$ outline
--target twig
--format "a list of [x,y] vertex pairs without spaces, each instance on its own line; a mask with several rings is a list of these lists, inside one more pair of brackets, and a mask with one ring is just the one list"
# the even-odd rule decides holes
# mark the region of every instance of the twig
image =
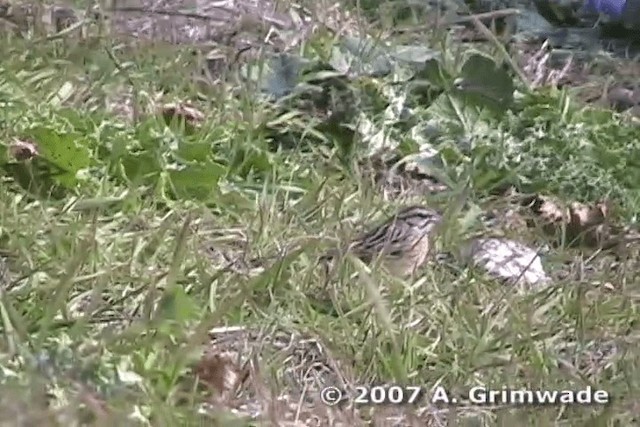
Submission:
[[[458,17],[449,22],[445,22],[445,25],[452,25],[469,22],[473,22],[474,19],[491,21],[492,20],[519,14],[521,12],[517,9],[509,8],[494,11]],[[397,32],[403,32],[405,33],[429,30],[433,28],[433,24],[424,24],[415,26],[400,28],[394,31]]]
[[486,25],[477,18],[476,15],[470,15],[471,20],[478,31],[490,41],[491,41],[494,45],[504,56],[507,62],[520,79],[525,86],[527,91],[531,91],[531,86],[526,76],[507,51],[505,47],[497,38],[493,32],[488,29]]
[[[477,31],[489,41],[504,55],[505,59],[514,72],[516,73],[528,91],[531,91],[531,86],[526,76],[517,64],[509,54],[504,46],[482,21],[483,20],[491,20],[497,18],[510,16],[520,13],[518,9],[511,8],[498,10],[479,14],[473,14],[467,5],[463,3],[469,15],[455,19],[450,22],[446,22],[445,25],[451,25],[459,23],[469,22],[473,23]],[[423,31],[433,28],[433,25],[423,25],[410,28],[398,30],[406,32],[413,31]]]
[[[198,13],[178,11],[174,10],[150,9],[139,7],[118,7],[120,8],[108,9],[109,12],[145,13],[146,14],[166,16],[182,17],[195,19],[203,21],[224,21],[224,19],[210,15],[206,15]],[[278,27],[281,29],[289,27],[284,21],[272,17],[261,15],[262,16],[254,15],[255,19],[259,21],[261,20]],[[220,7],[216,9],[222,10],[231,14],[231,16],[235,17],[239,14],[237,10],[229,9]],[[240,13],[241,18],[252,14],[248,13]]]

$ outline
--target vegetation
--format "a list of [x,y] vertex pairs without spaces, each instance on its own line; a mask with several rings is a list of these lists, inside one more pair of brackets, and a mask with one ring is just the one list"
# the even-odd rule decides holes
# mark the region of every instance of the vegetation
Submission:
[[[373,12],[355,21],[356,7],[326,10],[344,15],[324,21],[314,15],[307,33],[288,54],[274,55],[264,46],[250,50],[248,58],[224,50],[222,73],[196,49],[155,41],[141,42],[103,32],[109,25],[88,18],[54,36],[34,31],[3,34],[0,82],[3,133],[0,142],[0,415],[3,425],[275,425],[508,425],[632,425],[637,422],[640,363],[637,341],[638,260],[633,241],[604,250],[559,240],[529,223],[532,215],[516,196],[542,195],[589,206],[603,200],[613,208],[602,213],[615,229],[630,233],[640,209],[640,130],[627,115],[580,103],[565,88],[533,86],[496,37],[483,45],[462,43],[441,30],[423,32],[413,40],[389,37]],[[410,203],[422,203],[446,213],[447,222],[437,246],[439,253],[415,280],[402,280],[347,259],[327,277],[317,260],[326,249],[343,244],[366,226]],[[453,396],[462,396],[473,386],[558,390],[605,389],[613,399],[610,405],[480,406],[461,400],[457,406],[435,405],[426,398],[410,406],[326,406],[317,398],[320,388],[375,384],[442,386]],[[510,237],[539,250],[553,286],[528,288],[499,280],[456,255],[477,235]],[[280,43],[297,32],[280,31]]]

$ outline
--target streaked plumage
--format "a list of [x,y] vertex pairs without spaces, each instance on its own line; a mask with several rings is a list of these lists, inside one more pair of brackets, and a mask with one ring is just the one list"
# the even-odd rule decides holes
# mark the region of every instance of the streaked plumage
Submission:
[[[373,264],[379,257],[383,267],[393,274],[399,276],[410,276],[426,261],[431,245],[431,232],[443,217],[434,210],[420,206],[410,206],[400,210],[392,217],[357,238],[348,246],[347,250],[367,264]],[[337,251],[333,251],[322,257],[324,261],[334,258],[338,255]]]

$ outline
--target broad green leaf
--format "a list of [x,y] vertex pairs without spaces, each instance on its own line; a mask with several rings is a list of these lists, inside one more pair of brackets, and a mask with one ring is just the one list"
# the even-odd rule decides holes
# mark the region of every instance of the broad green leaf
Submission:
[[8,175],[12,177],[15,182],[27,192],[40,199],[56,198],[60,198],[64,196],[63,188],[55,183],[50,169],[57,169],[54,165],[48,164],[44,159],[35,158],[32,162],[16,163],[8,163],[2,166]]
[[56,175],[55,180],[68,187],[74,186],[77,182],[76,172],[89,166],[91,162],[90,153],[86,145],[81,144],[86,140],[83,136],[75,133],[59,133],[51,129],[42,127],[28,130],[29,137],[36,142],[41,157],[64,172]]
[[212,146],[209,141],[199,142],[195,142],[181,141],[175,154],[184,160],[188,161],[192,161],[201,162],[205,161],[211,156],[212,152]]
[[149,150],[164,150],[165,138],[166,134],[161,134],[158,129],[158,121],[154,116],[137,125],[135,131],[135,137],[142,148]]
[[423,45],[402,45],[400,46],[395,46],[390,52],[390,57],[400,65],[407,65],[409,69],[417,70],[421,70],[427,63],[439,60],[441,56],[440,52],[429,48]]
[[213,193],[217,191],[219,179],[227,173],[227,168],[217,163],[211,162],[192,164],[185,166],[180,170],[170,170],[168,173],[170,181],[176,197],[183,199],[194,199],[202,201],[208,200]]
[[231,162],[230,173],[245,177],[252,171],[256,171],[261,173],[271,171],[273,166],[272,159],[272,154],[264,150],[248,146],[239,147],[234,153],[234,156]]
[[428,115],[440,124],[441,128],[453,137],[467,134],[473,126],[473,123],[480,118],[480,113],[477,106],[469,103],[465,103],[463,99],[453,96],[448,92],[444,92],[438,96],[434,102],[427,108]]
[[130,181],[135,182],[141,179],[149,178],[152,175],[157,175],[163,170],[163,166],[158,156],[151,152],[147,151],[143,151],[138,153],[131,153],[124,156],[120,160],[126,179]]
[[291,93],[299,82],[303,68],[308,62],[303,58],[291,55],[282,54],[273,58],[270,62],[269,67],[271,71],[267,76],[263,85],[263,90],[278,99]]
[[442,66],[439,60],[431,59],[426,61],[424,67],[412,80],[412,85],[416,86],[427,85],[431,85],[440,89],[447,89],[453,82],[453,78]]
[[173,286],[166,290],[159,302],[153,317],[155,322],[161,323],[169,321],[182,323],[192,319],[199,313],[199,308],[193,298],[186,294],[181,286]]
[[514,85],[512,79],[506,71],[497,65],[492,59],[480,54],[473,54],[465,63],[462,68],[460,76],[456,82],[456,88],[454,92],[467,102],[482,108],[487,108],[497,112],[502,112],[510,108],[513,102]]
[[378,43],[372,40],[353,37],[345,37],[340,44],[333,47],[330,63],[333,68],[346,74],[362,75],[381,76],[389,74],[393,68],[392,64],[389,60],[387,51]]

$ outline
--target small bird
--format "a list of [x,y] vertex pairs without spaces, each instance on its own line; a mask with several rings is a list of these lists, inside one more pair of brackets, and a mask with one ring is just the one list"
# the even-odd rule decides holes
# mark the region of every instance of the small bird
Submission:
[[[371,264],[379,258],[383,267],[395,276],[404,277],[413,275],[425,262],[432,246],[431,238],[432,230],[441,222],[442,216],[434,210],[420,206],[410,206],[400,210],[392,217],[352,241],[347,248],[347,252],[351,253],[367,264]],[[333,250],[319,259],[325,261],[337,258],[339,251]]]

